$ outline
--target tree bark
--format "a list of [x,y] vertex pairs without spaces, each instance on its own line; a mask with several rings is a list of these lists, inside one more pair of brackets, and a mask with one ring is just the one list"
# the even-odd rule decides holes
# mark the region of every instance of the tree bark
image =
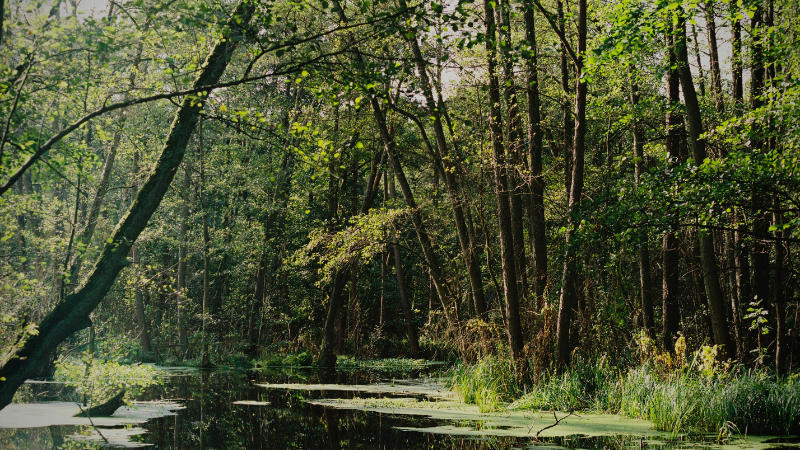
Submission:
[[[137,320],[137,327],[139,331],[139,341],[143,352],[148,359],[152,353],[152,349],[143,292],[139,280],[136,279],[134,289],[134,298]],[[134,264],[137,270],[141,271],[141,250],[140,246],[134,244],[131,248],[131,256]],[[134,179],[138,179],[139,167],[139,154],[138,150],[134,150],[132,162],[132,171]],[[138,188],[138,183],[134,183],[134,187]],[[129,203],[133,203],[133,194]]]
[[187,170],[182,181],[181,194],[183,197],[181,204],[179,236],[178,235],[179,247],[177,277],[177,314],[178,342],[181,360],[188,358],[188,333],[186,321],[186,305],[187,299],[186,290],[187,262],[186,264],[187,252],[187,240],[189,205],[189,175]]
[[[655,324],[653,311],[652,288],[650,274],[649,235],[645,232],[638,246],[639,272],[640,297],[643,316],[643,325],[647,333],[651,338],[655,337]],[[644,171],[644,148],[645,138],[642,124],[637,121],[633,126],[633,141],[635,164],[634,163],[635,175],[635,181],[637,185],[641,184],[641,176]],[[632,105],[635,107],[639,104],[639,90],[637,84],[634,82],[631,87],[631,91],[630,96]]]
[[[478,317],[485,319],[486,303],[480,266],[476,253],[475,246],[465,218],[464,207],[465,202],[461,195],[462,191],[455,174],[456,166],[446,138],[442,121],[444,115],[442,110],[438,107],[433,94],[431,81],[428,75],[427,62],[424,58],[414,28],[410,30],[412,37],[408,39],[416,67],[427,109],[427,113],[433,118],[432,123],[436,145],[438,150],[438,158],[441,162],[443,169],[443,176],[447,189],[448,198],[452,210],[461,249],[462,258],[466,267],[474,306]],[[407,8],[406,0],[401,0],[401,6]]]
[[548,264],[544,201],[544,194],[545,184],[543,174],[542,154],[543,140],[541,128],[540,98],[539,91],[537,50],[534,7],[530,2],[526,0],[524,17],[526,30],[526,38],[530,53],[527,59],[527,86],[526,90],[528,107],[528,133],[531,176],[531,245],[533,252],[533,257],[535,274],[534,281],[537,308],[544,305],[544,294],[547,284],[547,268]]
[[[560,59],[561,81],[563,93],[563,98],[568,100],[563,102],[562,112],[563,142],[564,177],[566,192],[568,193],[571,191],[574,136],[575,132],[575,118],[569,107],[569,100],[571,92],[570,83],[570,74],[568,61],[566,44],[562,42],[560,46]],[[566,23],[564,10],[564,6],[562,0],[557,0],[557,16],[560,34],[566,37]]]
[[[129,264],[127,256],[131,246],[145,227],[166,193],[183,158],[187,144],[199,118],[199,110],[190,98],[185,98],[178,110],[159,157],[153,170],[138,193],[135,201],[121,219],[101,253],[92,271],[81,287],[74,293],[69,295],[46,316],[39,326],[39,334],[30,338],[11,360],[7,361],[0,370],[0,396],[0,409],[9,404],[18,387],[28,378],[35,375],[55,351],[58,345],[75,332],[90,325],[89,315],[108,293],[121,270]],[[240,3],[234,8],[223,38],[216,43],[203,64],[200,74],[193,85],[199,87],[208,86],[217,82],[226,68],[242,36],[241,26],[248,24],[254,12],[254,5],[250,3]]]
[[790,350],[788,340],[786,318],[786,311],[785,268],[787,261],[788,249],[781,238],[785,238],[785,233],[783,229],[784,218],[781,212],[781,201],[775,196],[774,203],[773,223],[776,228],[774,233],[775,237],[775,266],[772,272],[773,298],[776,314],[776,333],[775,368],[778,375],[781,376],[785,375],[787,371],[787,355]]
[[517,99],[517,89],[514,77],[514,66],[511,51],[512,40],[511,31],[513,25],[510,18],[510,5],[508,0],[503,0],[498,3],[500,7],[498,16],[500,43],[503,71],[504,99],[506,103],[507,114],[505,139],[507,154],[510,209],[511,213],[511,223],[513,242],[512,246],[520,301],[526,298],[528,290],[527,273],[527,262],[525,249],[524,228],[523,196],[527,186],[523,183],[519,174],[523,174],[528,172],[523,155],[524,144],[522,136],[522,120]]
[[[699,237],[699,247],[701,262],[701,267],[715,343],[722,347],[719,357],[724,360],[733,355],[734,348],[730,336],[728,324],[726,318],[724,298],[719,279],[719,274],[715,252],[714,237],[712,233],[701,231]],[[678,26],[676,38],[676,52],[681,84],[684,96],[694,163],[698,165],[702,164],[707,155],[705,141],[702,137],[704,132],[701,113],[688,61],[688,56],[686,44],[686,30],[685,19],[680,19]]]
[[705,11],[707,26],[709,49],[709,57],[711,64],[711,76],[712,92],[716,109],[718,113],[724,113],[724,103],[718,47],[716,28],[716,17],[714,0],[705,1]]
[[507,334],[512,356],[515,362],[518,377],[527,377],[527,372],[523,351],[524,344],[519,313],[519,298],[518,281],[514,256],[514,243],[507,171],[508,161],[503,141],[500,90],[497,70],[496,47],[496,31],[494,1],[484,0],[484,15],[486,34],[487,64],[489,83],[490,123],[494,163],[495,193],[497,200],[501,255],[507,322]]
[[[663,238],[662,249],[662,345],[665,350],[670,351],[674,348],[675,339],[680,327],[679,296],[679,265],[680,255],[679,250],[680,244],[675,225]],[[668,33],[668,65],[669,69],[667,75],[667,99],[668,109],[666,115],[666,127],[667,131],[666,150],[669,165],[673,165],[678,162],[683,162],[680,149],[682,137],[684,130],[682,116],[676,111],[679,106],[680,98],[680,80],[677,68],[677,57],[675,51],[675,39],[674,33]]]
[[[754,235],[752,242],[751,254],[752,260],[752,288],[753,300],[762,302],[762,307],[766,307],[769,297],[769,283],[765,281],[770,279],[770,244],[762,237],[769,234],[769,219],[767,211],[769,204],[769,200],[767,195],[760,187],[756,187],[752,194],[752,201],[751,212],[753,219],[752,231]],[[766,70],[765,39],[766,28],[763,7],[758,3],[751,19],[751,34],[752,38],[751,51],[752,64],[750,81],[751,81],[750,97],[751,109],[756,110],[763,106],[764,102],[761,97],[764,91]],[[751,151],[756,152],[767,152],[766,143],[762,135],[764,131],[759,125],[754,123],[753,136],[750,141]]]
[[209,320],[210,306],[210,275],[211,268],[210,253],[209,210],[208,198],[205,192],[206,188],[206,183],[204,153],[203,130],[201,121],[199,134],[200,166],[200,186],[199,201],[202,209],[203,257],[203,286],[202,309],[202,327],[203,339],[201,353],[201,367],[207,368],[211,367],[209,351],[209,340],[207,324]]
[[578,0],[578,43],[576,79],[575,110],[574,116],[575,122],[575,132],[573,142],[572,167],[571,179],[568,200],[569,216],[566,237],[566,247],[558,314],[556,335],[557,343],[557,362],[558,370],[563,370],[570,364],[570,327],[574,309],[577,305],[577,263],[576,259],[577,249],[573,241],[574,236],[580,223],[581,205],[581,200],[584,178],[587,83],[582,79],[583,63],[583,56],[587,47],[587,0]]
[[741,19],[738,18],[739,11],[736,2],[730,2],[731,28],[731,32],[732,58],[731,63],[734,107],[741,107],[743,104],[743,72],[742,51],[741,28]]
[[[409,339],[410,354],[412,358],[419,358],[419,341],[417,328],[414,320],[412,307],[409,299],[402,262],[399,243],[397,234],[393,232],[392,241],[393,254],[401,306],[406,324],[408,341]],[[396,198],[395,185],[394,179],[392,176],[388,186],[389,196],[393,201]]]

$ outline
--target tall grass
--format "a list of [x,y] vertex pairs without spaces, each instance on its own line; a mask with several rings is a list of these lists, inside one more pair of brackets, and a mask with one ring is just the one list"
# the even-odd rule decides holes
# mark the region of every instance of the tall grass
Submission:
[[490,356],[482,359],[473,365],[462,364],[452,369],[448,382],[450,388],[457,393],[464,403],[476,404],[481,412],[488,412],[500,410],[507,403],[522,393],[522,388],[517,384],[511,357]]
[[[705,373],[686,368],[668,371],[651,363],[646,363],[625,371],[614,369],[604,362],[594,363],[577,360],[571,369],[560,375],[550,375],[536,385],[526,394],[509,405],[509,409],[555,410],[568,411],[581,410],[620,414],[652,421],[657,430],[679,434],[691,432],[736,434],[781,435],[800,433],[800,374],[785,378],[778,378],[772,373],[737,368],[710,376]],[[465,387],[455,387],[465,402],[491,404],[493,392],[494,378],[485,376],[481,378],[459,376],[460,383],[476,383]],[[472,373],[469,369],[461,368],[462,373]],[[493,365],[502,366],[500,362],[494,361]]]

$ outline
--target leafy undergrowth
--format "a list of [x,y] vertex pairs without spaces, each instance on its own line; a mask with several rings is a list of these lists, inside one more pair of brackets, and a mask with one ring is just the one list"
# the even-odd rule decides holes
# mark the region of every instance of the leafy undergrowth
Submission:
[[604,361],[591,362],[575,358],[570,369],[559,375],[552,374],[528,389],[525,395],[520,396],[522,389],[514,382],[513,367],[508,358],[488,357],[471,366],[459,366],[450,373],[450,388],[457,393],[464,403],[476,404],[481,411],[517,410],[587,411],[616,414],[653,421],[655,429],[676,434],[695,433],[715,433],[723,440],[740,435],[784,435],[800,433],[800,374],[781,378],[769,372],[716,362],[714,347],[704,347],[696,352],[690,364],[685,357],[685,348],[679,340],[678,353],[665,354],[652,351],[643,357],[640,365],[626,369],[616,368]]
[[64,382],[68,385],[73,386],[82,401],[98,404],[108,399],[124,388],[126,392],[126,397],[132,397],[141,394],[145,388],[161,383],[160,371],[152,366],[143,364],[128,365],[113,361],[94,360],[90,361],[87,369],[87,363],[77,358],[62,358],[56,362],[56,369],[54,375],[54,380]]

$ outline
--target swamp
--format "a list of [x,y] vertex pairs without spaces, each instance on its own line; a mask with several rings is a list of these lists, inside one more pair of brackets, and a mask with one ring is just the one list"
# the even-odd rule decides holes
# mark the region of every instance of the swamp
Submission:
[[172,449],[567,449],[799,448],[800,436],[800,126],[800,3],[791,0],[0,0],[0,449],[78,449],[144,447]]

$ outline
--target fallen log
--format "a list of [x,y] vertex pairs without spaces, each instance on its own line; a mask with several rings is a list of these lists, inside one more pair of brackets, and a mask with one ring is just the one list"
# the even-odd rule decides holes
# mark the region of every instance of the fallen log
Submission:
[[124,400],[125,390],[123,390],[104,403],[97,405],[85,410],[81,407],[81,412],[74,415],[73,417],[108,417],[114,414],[116,410],[125,404]]

